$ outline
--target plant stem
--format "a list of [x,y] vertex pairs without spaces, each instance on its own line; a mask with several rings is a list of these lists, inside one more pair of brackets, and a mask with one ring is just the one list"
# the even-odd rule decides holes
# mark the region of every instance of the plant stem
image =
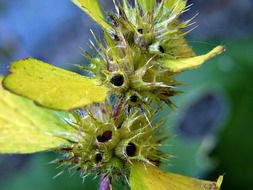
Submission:
[[102,175],[101,178],[99,189],[100,190],[112,190],[111,181],[110,177],[108,176],[106,176]]

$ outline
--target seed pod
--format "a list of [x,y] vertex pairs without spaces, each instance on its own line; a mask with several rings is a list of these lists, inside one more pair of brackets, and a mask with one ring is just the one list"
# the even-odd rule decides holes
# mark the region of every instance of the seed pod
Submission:
[[110,149],[114,148],[117,143],[118,143],[120,139],[119,140],[119,135],[116,130],[116,127],[111,125],[103,125],[98,128],[96,134],[96,143],[98,147],[106,149]]
[[109,85],[115,93],[123,93],[128,90],[129,86],[129,80],[127,76],[123,73],[119,72],[113,72],[115,73],[111,73],[109,77],[108,75],[108,80],[110,85]]
[[136,144],[129,139],[127,139],[122,141],[117,145],[117,146],[115,150],[115,154],[120,158],[126,160],[130,159],[134,157],[138,156],[138,148]]

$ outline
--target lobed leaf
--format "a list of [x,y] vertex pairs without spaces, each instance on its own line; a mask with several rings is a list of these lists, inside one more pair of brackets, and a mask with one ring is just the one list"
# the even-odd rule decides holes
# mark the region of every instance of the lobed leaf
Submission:
[[82,76],[72,72],[50,65],[38,60],[31,58],[19,60],[11,64],[10,71],[11,73],[5,78],[3,82],[3,86],[7,89],[19,95],[29,98],[33,100],[40,105],[50,108],[61,110],[68,110],[85,106],[96,102],[100,102],[104,101],[107,95],[107,91],[105,87],[99,85],[97,80]]
[[[43,151],[56,148],[62,145],[67,145],[69,141],[67,141],[62,138],[58,137],[62,134],[70,130],[69,126],[64,123],[55,112],[39,107],[35,105],[31,101],[13,94],[4,89],[0,84],[0,149],[0,153],[31,153],[36,152]],[[2,77],[0,77],[0,82],[2,81]]]
[[171,173],[161,171],[156,167],[149,165],[143,165],[145,164],[138,162],[134,162],[131,167],[130,180],[130,184],[131,190],[144,190],[142,189],[149,190],[203,190],[219,190],[221,185],[222,180],[223,176],[220,176],[217,182],[202,180]]
[[200,66],[206,61],[220,54],[225,50],[223,46],[218,46],[206,54],[199,56],[192,57],[188,58],[170,59],[168,59],[164,58],[157,61],[161,64],[161,65],[167,68],[173,72],[178,73],[176,72],[181,72],[183,71],[192,69]]

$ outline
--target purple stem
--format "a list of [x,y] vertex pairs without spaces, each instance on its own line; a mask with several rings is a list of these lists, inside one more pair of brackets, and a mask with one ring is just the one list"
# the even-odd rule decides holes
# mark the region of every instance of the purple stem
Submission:
[[116,119],[118,116],[120,112],[122,106],[123,105],[119,104],[115,106],[113,114],[113,118]]
[[111,181],[109,176],[101,176],[100,187],[99,185],[99,190],[112,190],[111,185]]

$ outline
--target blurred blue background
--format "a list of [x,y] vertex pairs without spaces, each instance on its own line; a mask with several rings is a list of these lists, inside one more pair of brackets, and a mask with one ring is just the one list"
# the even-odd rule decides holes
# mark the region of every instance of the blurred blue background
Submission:
[[[195,20],[199,26],[187,37],[191,45],[198,54],[206,52],[216,45],[223,44],[227,50],[223,55],[211,60],[199,69],[187,72],[177,78],[186,84],[181,88],[185,93],[174,100],[179,108],[177,112],[171,114],[172,120],[166,124],[172,126],[171,131],[176,137],[167,142],[170,146],[165,148],[174,156],[168,164],[162,167],[166,170],[192,176],[215,180],[220,175],[225,174],[223,190],[253,190],[253,127],[252,123],[253,107],[253,0],[215,0],[211,1],[197,0],[190,0],[188,4],[194,4],[182,19],[190,18],[199,12],[199,16]],[[102,36],[99,27],[88,17],[68,0],[41,1],[37,0],[22,0],[16,1],[0,0],[0,73],[5,75],[8,71],[8,65],[14,60],[27,57],[34,57],[64,68],[79,72],[72,64],[85,62],[81,55],[81,48],[87,49],[88,41],[91,37],[90,28],[99,36]],[[43,190],[96,189],[97,180],[90,178],[83,183],[77,174],[72,176],[67,173],[59,177],[52,179],[60,170],[57,166],[47,164],[57,156],[55,154],[42,153],[34,155],[0,155],[0,190]],[[103,9],[107,10],[111,8],[111,0],[101,1]],[[162,115],[169,114],[166,109]]]

